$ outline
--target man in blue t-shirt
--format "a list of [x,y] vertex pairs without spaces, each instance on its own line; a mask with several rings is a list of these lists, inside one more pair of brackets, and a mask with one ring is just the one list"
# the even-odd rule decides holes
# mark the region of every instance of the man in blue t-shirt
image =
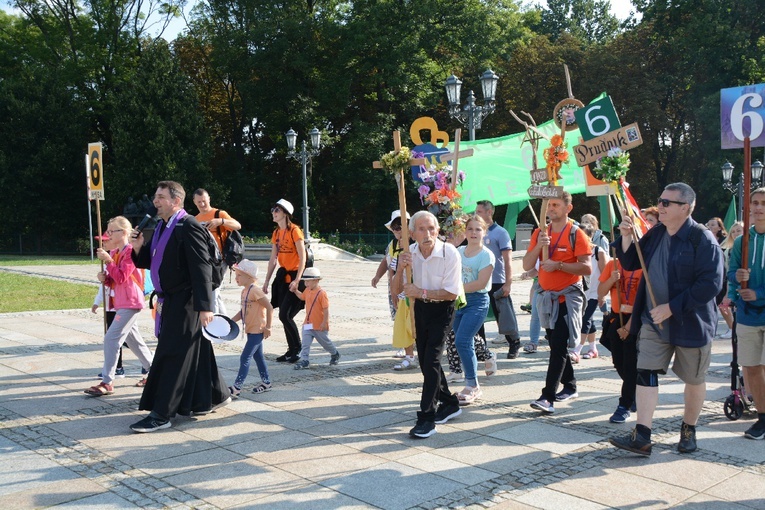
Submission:
[[[512,246],[509,234],[503,227],[493,221],[494,205],[488,200],[477,201],[475,213],[483,219],[489,227],[484,240],[486,247],[490,249],[494,255],[496,260],[492,277],[492,287],[489,293],[491,306],[495,317],[498,318],[499,313],[493,293],[502,288],[504,296],[510,297],[512,278],[511,258],[512,252]],[[515,331],[504,337],[509,344],[508,359],[513,359],[517,357],[520,345],[520,338],[517,328],[517,321],[514,310],[511,305],[513,321],[516,325]],[[485,336],[483,325],[478,334]]]

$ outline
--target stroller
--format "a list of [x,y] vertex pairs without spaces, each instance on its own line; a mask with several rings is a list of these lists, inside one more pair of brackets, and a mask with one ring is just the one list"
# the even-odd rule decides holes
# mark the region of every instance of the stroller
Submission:
[[738,364],[737,355],[738,339],[737,341],[735,312],[732,330],[732,360],[730,364],[731,370],[731,387],[732,393],[726,399],[724,405],[724,412],[727,419],[735,421],[742,417],[744,413],[753,412],[754,406],[752,399],[748,395],[744,383],[743,375]]

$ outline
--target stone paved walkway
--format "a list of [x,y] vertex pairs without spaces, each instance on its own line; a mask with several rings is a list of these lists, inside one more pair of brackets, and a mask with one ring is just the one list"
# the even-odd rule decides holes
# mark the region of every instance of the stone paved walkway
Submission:
[[[274,389],[262,395],[253,395],[254,368],[240,399],[210,415],[173,420],[173,428],[150,434],[132,434],[127,427],[144,415],[137,411],[139,366],[131,352],[125,350],[126,379],[117,379],[115,395],[99,398],[86,397],[81,391],[96,382],[102,359],[102,318],[85,310],[0,314],[0,508],[56,507],[61,508],[323,508],[500,508],[587,509],[612,508],[765,509],[765,443],[743,438],[752,416],[729,422],[721,407],[729,391],[730,342],[716,339],[705,407],[698,427],[699,451],[681,456],[676,450],[682,405],[682,385],[671,375],[662,379],[660,406],[656,412],[654,453],[648,460],[614,450],[606,439],[634,427],[634,417],[622,426],[606,421],[615,407],[619,383],[608,356],[583,361],[576,367],[580,398],[557,406],[555,415],[543,417],[527,405],[541,392],[548,349],[513,360],[505,359],[506,350],[498,346],[499,373],[491,378],[481,377],[485,397],[426,440],[411,440],[407,433],[415,421],[421,381],[420,371],[394,372],[385,286],[373,290],[369,283],[377,264],[358,262],[319,262],[331,301],[331,335],[343,355],[338,367],[328,367],[329,355],[316,348],[310,370],[298,372],[273,360],[286,349],[283,333],[277,320],[273,337],[265,342]],[[0,268],[40,276],[91,282],[98,265],[86,266]],[[215,347],[227,381],[235,377],[242,340]],[[516,306],[527,301],[529,283],[517,281],[512,292]],[[237,306],[238,288],[228,283],[223,293],[231,311]],[[139,323],[146,339],[153,337],[147,313]],[[519,312],[520,328],[527,333],[529,315]],[[497,334],[494,324],[488,326],[490,340]]]

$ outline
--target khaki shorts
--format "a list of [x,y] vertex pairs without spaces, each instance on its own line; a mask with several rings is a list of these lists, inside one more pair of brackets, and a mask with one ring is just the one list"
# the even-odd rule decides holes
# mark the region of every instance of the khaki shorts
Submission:
[[738,341],[738,360],[742,367],[751,367],[761,365],[765,365],[765,326],[748,326],[737,323],[736,330]]
[[[674,346],[663,340],[649,325],[641,328],[637,342],[638,357],[637,369],[654,370],[666,375],[671,360],[674,353],[674,362],[671,369],[684,383],[694,385],[704,383],[706,374],[711,360],[711,342],[704,346],[694,348]],[[664,327],[669,327],[666,323]]]

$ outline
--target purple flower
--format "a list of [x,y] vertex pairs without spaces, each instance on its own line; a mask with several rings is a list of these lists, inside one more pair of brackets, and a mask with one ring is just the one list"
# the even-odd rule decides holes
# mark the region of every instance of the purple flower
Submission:
[[461,183],[465,181],[466,175],[464,171],[459,171],[458,174],[458,182]]
[[430,190],[429,186],[425,185],[421,185],[418,189],[419,194],[420,196],[421,204],[424,204],[423,199],[429,195],[430,191]]

